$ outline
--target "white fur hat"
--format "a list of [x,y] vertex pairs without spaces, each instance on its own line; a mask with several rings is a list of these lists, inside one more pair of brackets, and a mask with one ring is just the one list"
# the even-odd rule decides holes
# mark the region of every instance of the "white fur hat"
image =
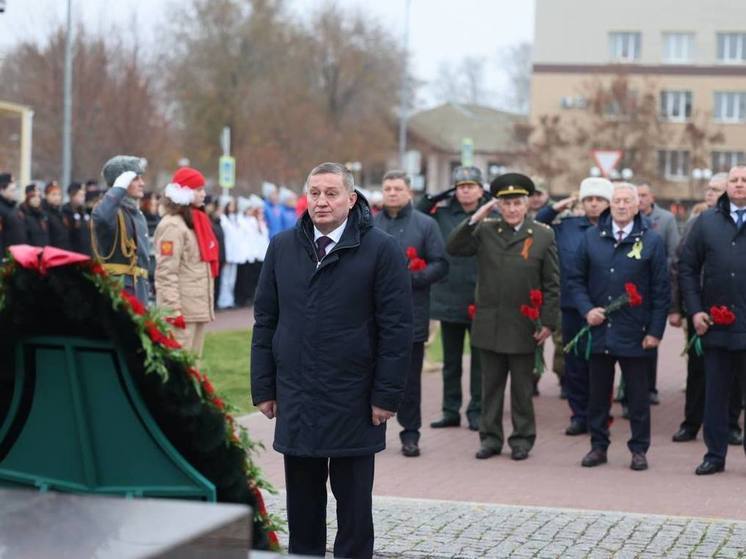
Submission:
[[581,183],[579,197],[581,201],[585,198],[591,196],[596,196],[604,198],[610,202],[612,197],[613,187],[612,183],[607,179],[599,177],[587,177]]

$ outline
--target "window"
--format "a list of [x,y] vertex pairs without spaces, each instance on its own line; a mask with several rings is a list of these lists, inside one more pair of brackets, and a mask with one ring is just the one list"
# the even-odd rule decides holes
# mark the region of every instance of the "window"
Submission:
[[631,62],[639,60],[641,52],[641,34],[638,32],[613,32],[609,34],[609,47],[610,57],[612,61],[623,62]]
[[669,63],[684,63],[689,62],[693,59],[694,43],[694,33],[663,33],[663,40],[664,44],[663,61]]
[[687,120],[691,117],[692,107],[692,93],[688,91],[675,91],[663,90],[660,94],[660,114],[662,119],[681,122]]
[[660,150],[658,153],[658,160],[659,176],[665,179],[672,180],[678,180],[687,179],[689,175],[689,152],[684,150]]
[[715,92],[714,107],[713,114],[715,119],[724,122],[741,122],[746,121],[746,92]]
[[718,62],[725,63],[735,63],[740,64],[746,62],[746,33],[717,33],[717,56]]
[[711,168],[714,173],[723,172],[727,172],[734,166],[746,163],[746,153],[741,151],[713,151],[711,155]]

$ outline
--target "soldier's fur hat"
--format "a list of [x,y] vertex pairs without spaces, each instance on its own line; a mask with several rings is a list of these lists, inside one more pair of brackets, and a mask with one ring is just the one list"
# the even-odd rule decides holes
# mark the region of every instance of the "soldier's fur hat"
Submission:
[[147,166],[147,160],[141,157],[122,155],[117,155],[108,160],[103,167],[102,171],[102,175],[108,187],[111,187],[117,178],[123,173],[129,171],[135,172],[138,176],[144,174]]

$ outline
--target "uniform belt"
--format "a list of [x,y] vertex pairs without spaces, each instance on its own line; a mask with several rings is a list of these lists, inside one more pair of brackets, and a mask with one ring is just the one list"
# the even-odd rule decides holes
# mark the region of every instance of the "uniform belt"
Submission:
[[143,268],[127,264],[105,263],[104,262],[103,267],[110,275],[131,275],[136,277],[147,278],[148,276],[148,271]]

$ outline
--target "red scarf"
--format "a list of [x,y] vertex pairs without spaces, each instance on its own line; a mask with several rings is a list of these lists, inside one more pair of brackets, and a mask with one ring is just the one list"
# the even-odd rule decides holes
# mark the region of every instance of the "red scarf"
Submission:
[[192,208],[192,218],[194,229],[202,260],[210,264],[211,273],[213,278],[217,277],[219,272],[219,246],[212,227],[212,223],[206,213],[196,208]]

